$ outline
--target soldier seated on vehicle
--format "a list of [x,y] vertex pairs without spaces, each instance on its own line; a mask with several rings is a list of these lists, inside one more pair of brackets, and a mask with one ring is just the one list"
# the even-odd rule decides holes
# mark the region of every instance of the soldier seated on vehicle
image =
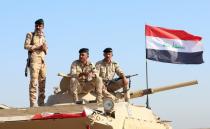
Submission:
[[[109,92],[113,93],[121,88],[123,88],[124,96],[126,102],[129,101],[130,97],[130,95],[128,85],[128,81],[125,75],[121,69],[120,68],[118,64],[114,61],[112,61],[113,53],[113,52],[112,48],[107,48],[103,50],[104,54],[104,59],[96,63],[96,68],[99,73],[99,76],[102,77],[104,84],[106,87],[108,92]],[[120,78],[122,78],[116,81],[113,80],[115,75],[115,72]]]
[[78,94],[81,93],[85,92],[85,93],[96,90],[96,101],[98,102],[102,102],[102,93],[103,83],[102,78],[98,76],[96,69],[94,64],[89,61],[89,49],[87,48],[83,48],[79,50],[79,60],[76,60],[72,63],[70,71],[70,77],[71,75],[70,84],[70,89],[73,95],[73,98],[74,102],[78,101]]

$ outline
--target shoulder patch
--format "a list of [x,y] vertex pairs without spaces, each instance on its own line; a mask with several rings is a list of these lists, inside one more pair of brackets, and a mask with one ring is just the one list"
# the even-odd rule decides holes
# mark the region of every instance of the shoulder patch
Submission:
[[116,65],[118,63],[113,61],[113,62],[111,63]]
[[89,65],[91,66],[95,64],[91,63]]

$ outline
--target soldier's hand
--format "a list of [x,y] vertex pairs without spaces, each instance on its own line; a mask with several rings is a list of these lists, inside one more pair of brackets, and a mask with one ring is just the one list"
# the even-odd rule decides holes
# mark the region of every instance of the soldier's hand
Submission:
[[31,51],[42,50],[42,46],[43,45],[39,46],[36,45],[32,47],[31,50]]
[[79,76],[80,79],[82,76],[87,76],[87,74],[83,72],[84,73],[80,73]]
[[96,74],[91,72],[88,74],[88,77],[95,78],[96,76]]
[[122,79],[124,86],[127,86],[128,85],[128,81],[126,77],[123,77]]
[[42,50],[46,52],[47,50],[47,45],[45,44],[44,43],[41,47]]
[[83,76],[83,73],[80,73],[78,77],[79,77],[79,78]]

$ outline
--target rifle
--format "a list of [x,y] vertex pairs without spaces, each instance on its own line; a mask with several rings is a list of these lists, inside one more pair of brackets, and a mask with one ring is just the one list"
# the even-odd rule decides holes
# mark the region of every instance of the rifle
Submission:
[[65,77],[67,78],[71,78],[71,76],[67,74],[62,73],[58,73],[57,77],[58,76]]
[[[119,77],[117,78],[115,78],[111,80],[106,81],[106,84],[107,86],[114,82],[119,80],[123,78]],[[130,78],[138,75],[139,74],[135,74],[131,75],[126,75],[125,77],[129,79],[129,89],[131,86],[131,79]]]
[[[29,76],[28,75],[28,67],[30,67],[30,61],[31,53],[33,52],[28,51],[28,58],[26,60],[25,73],[25,77]],[[34,37],[34,32],[31,32],[32,36],[31,43],[30,43],[32,46]]]
[[29,76],[28,75],[28,59],[26,59],[26,63],[25,70],[25,77]]
[[[138,75],[139,74],[134,74],[132,75],[126,75],[125,77],[129,79],[130,78]],[[123,78],[119,77],[117,78],[116,78],[110,81],[117,81]]]
[[58,77],[59,76],[67,78],[75,78],[79,79],[83,76],[87,76],[87,81],[88,79],[88,81],[93,80],[91,79],[93,78],[88,76],[89,74],[90,73],[82,72],[84,73],[80,73],[80,75],[78,77],[69,75],[70,74],[58,73]]
[[31,52],[28,52],[28,58],[26,60],[25,73],[25,77],[29,76],[28,75],[28,67],[30,67],[30,60]]

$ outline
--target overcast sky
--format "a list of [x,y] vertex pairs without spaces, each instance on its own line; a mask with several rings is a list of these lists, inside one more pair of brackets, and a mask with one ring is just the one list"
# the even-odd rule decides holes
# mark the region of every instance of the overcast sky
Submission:
[[[206,0],[201,0],[197,1],[193,0],[178,0],[174,1],[162,0],[149,0],[145,1],[135,0],[106,0],[102,1],[94,0],[78,0],[74,1],[68,0],[61,0],[57,1],[47,0],[38,0],[34,1],[24,0],[6,0],[0,2],[0,23],[1,27],[0,32],[0,69],[1,75],[0,80],[1,84],[0,97],[0,103],[16,107],[29,107],[28,90],[28,86],[29,78],[24,78],[24,69],[26,61],[27,53],[23,48],[26,33],[34,30],[34,21],[39,18],[43,18],[45,22],[45,32],[48,43],[49,49],[47,57],[47,76],[46,95],[48,96],[53,93],[53,87],[57,86],[61,78],[55,75],[59,72],[68,73],[72,61],[78,59],[78,50],[83,47],[90,48],[90,61],[95,62],[103,58],[102,53],[103,49],[107,47],[112,47],[114,51],[114,58],[120,65],[126,74],[140,74],[139,76],[132,79],[132,90],[145,88],[145,43],[144,28],[145,24],[164,27],[168,28],[185,30],[195,35],[203,37],[202,42],[204,46],[204,59],[205,63],[200,65],[184,65],[172,64],[148,61],[149,87],[154,87],[172,84],[185,81],[198,80],[199,84],[195,86],[160,93],[150,96],[150,105],[152,109],[161,119],[174,121],[171,123],[175,129],[210,127],[210,81],[209,77],[210,71],[210,42],[210,1]],[[145,105],[145,97],[132,101],[132,103]]]

